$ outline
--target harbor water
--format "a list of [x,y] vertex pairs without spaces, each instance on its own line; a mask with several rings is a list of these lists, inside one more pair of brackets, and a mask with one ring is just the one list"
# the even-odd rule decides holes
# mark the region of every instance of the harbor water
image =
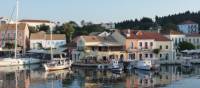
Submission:
[[0,67],[0,88],[145,88],[195,88],[199,88],[200,84],[200,65],[196,65],[191,69],[184,68],[178,65],[165,65],[161,66],[159,71],[147,71],[135,69],[122,72],[123,73],[114,73],[108,70],[109,71],[100,71],[93,68],[86,68],[74,67],[70,69],[62,70],[47,72],[42,68],[42,65],[31,65],[29,66],[22,66],[4,67]]

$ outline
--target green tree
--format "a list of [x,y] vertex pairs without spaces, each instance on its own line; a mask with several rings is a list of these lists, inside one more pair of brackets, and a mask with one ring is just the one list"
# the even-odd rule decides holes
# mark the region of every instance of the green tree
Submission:
[[177,49],[180,51],[186,50],[190,50],[195,49],[195,46],[192,44],[188,42],[184,41],[182,43],[181,41],[178,45]]
[[172,23],[168,23],[164,25],[163,28],[165,30],[177,30],[177,28],[176,24]]
[[38,26],[37,25],[37,29],[39,29],[39,31],[51,32],[50,31],[50,27],[47,25],[43,24]]
[[64,23],[63,26],[64,33],[66,36],[66,41],[68,44],[71,40],[73,34],[75,30],[72,24],[68,23]]
[[28,26],[29,32],[31,33],[35,33],[39,31],[35,28],[37,27],[32,26]]

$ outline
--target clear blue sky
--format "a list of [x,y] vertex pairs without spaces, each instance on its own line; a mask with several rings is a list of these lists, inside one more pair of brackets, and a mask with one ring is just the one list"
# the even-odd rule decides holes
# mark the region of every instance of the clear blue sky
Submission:
[[[20,0],[20,19],[24,18],[39,19],[47,19],[56,21],[60,21],[62,22],[71,20],[75,21],[79,23],[81,20],[90,21],[95,22],[93,23],[106,22],[115,22],[124,20],[128,19],[132,19],[144,17],[155,17],[155,15],[162,16],[175,13],[184,12],[188,10],[197,12],[196,11],[200,10],[200,1],[198,0]],[[0,6],[0,16],[5,16],[9,17],[11,15],[12,9],[15,4],[16,0],[2,0]]]

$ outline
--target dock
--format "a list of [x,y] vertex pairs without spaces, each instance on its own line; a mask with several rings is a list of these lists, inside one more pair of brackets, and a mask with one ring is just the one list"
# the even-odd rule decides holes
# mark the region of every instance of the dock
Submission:
[[[186,61],[182,59],[178,59],[176,60],[160,60],[159,63],[165,65],[169,65],[180,64]],[[189,59],[190,63],[195,64],[200,64],[200,59],[190,59],[190,61]]]

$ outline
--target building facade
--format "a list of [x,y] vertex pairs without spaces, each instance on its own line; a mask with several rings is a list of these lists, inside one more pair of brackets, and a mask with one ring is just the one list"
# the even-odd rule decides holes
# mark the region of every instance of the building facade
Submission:
[[77,42],[77,48],[72,57],[76,60],[78,60],[82,59],[87,58],[87,56],[96,58],[97,60],[101,60],[106,61],[112,59],[119,59],[121,55],[122,57],[123,55],[123,46],[110,36],[111,37],[107,37],[91,36],[80,36]]
[[178,24],[178,27],[179,31],[180,31],[186,34],[197,33],[199,33],[199,28],[198,23],[196,23],[192,21],[188,20],[189,21],[186,21],[180,24]]
[[[129,60],[133,60],[140,59],[138,60],[147,59],[171,59],[170,55],[172,54],[172,46],[171,41],[167,38],[157,33],[151,32],[134,31],[130,31],[130,29],[127,33],[126,31],[125,34],[122,34],[126,37],[125,44],[125,49],[127,53],[126,54],[125,59]],[[158,49],[159,51],[160,52],[156,53],[153,51],[155,50]]]
[[189,34],[191,35],[186,35],[186,37],[185,41],[186,41],[193,44],[194,45],[196,49],[200,49],[200,34]]
[[[15,44],[15,38],[16,28],[16,24],[3,24],[2,26],[1,24],[0,31],[0,47],[4,47],[7,46],[5,45],[9,43],[11,44]],[[28,47],[29,49],[29,32],[28,25],[23,23],[19,23],[21,24],[18,24],[17,38],[17,42],[18,46],[22,47],[24,52],[25,52]]]
[[66,39],[64,34],[52,34],[52,39],[51,41],[51,36],[50,34],[46,34],[46,33],[42,31],[37,33],[32,33],[30,37],[30,49],[34,49],[45,48],[52,48],[50,47],[54,48],[58,48],[58,47],[66,45]]

